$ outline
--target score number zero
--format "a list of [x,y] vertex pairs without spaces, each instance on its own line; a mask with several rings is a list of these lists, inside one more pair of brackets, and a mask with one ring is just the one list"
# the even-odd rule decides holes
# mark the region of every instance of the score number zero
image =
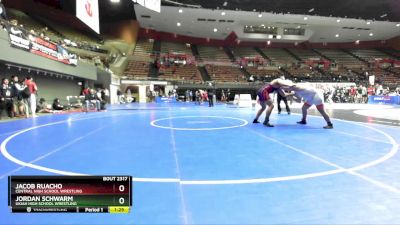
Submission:
[[[105,176],[107,177],[103,177],[103,181],[118,182],[124,182],[129,180],[129,177],[125,176],[122,177],[118,176]],[[118,191],[120,192],[124,192],[125,190],[125,185],[121,184],[122,185],[118,185]],[[118,201],[120,205],[124,205],[125,203],[125,198],[121,197],[120,197]]]

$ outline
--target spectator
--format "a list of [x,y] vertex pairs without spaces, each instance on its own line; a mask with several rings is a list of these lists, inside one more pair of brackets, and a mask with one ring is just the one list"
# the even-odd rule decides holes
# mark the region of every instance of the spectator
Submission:
[[0,103],[2,106],[0,112],[0,118],[2,113],[2,112],[5,108],[7,112],[9,117],[12,118],[14,117],[13,108],[13,97],[12,88],[10,84],[9,86],[9,80],[5,78],[3,79],[2,80],[2,85],[0,91]]
[[110,103],[110,90],[109,92],[108,88],[106,88],[103,90],[104,94],[104,100],[106,103]]
[[[32,114],[32,117],[37,117],[36,114],[36,108],[37,104],[36,99],[37,89],[38,91],[36,83],[34,82],[32,77],[28,76],[25,81],[25,83],[28,89],[30,94],[29,99],[29,108]],[[29,115],[29,113],[27,109],[26,114],[28,117]]]
[[[12,79],[11,84],[13,91],[13,104],[14,102],[13,111],[15,116],[24,117],[25,115],[25,105],[22,96],[21,92],[24,90],[25,86],[23,82],[20,82],[18,76],[15,75],[11,77]],[[18,110],[18,114],[17,112]]]
[[124,103],[123,99],[122,96],[123,98],[121,90],[118,89],[117,92],[118,103],[120,104]]
[[362,91],[362,103],[367,103],[368,101],[367,88],[365,86],[361,85]]
[[91,103],[95,105],[97,111],[100,111],[101,107],[100,103],[101,103],[100,99],[97,95],[94,89],[91,89],[89,94],[85,96],[86,110],[88,111],[90,109],[90,105]]
[[[98,91],[98,95],[100,99],[101,103],[100,101],[101,105],[100,103],[101,107],[100,106],[101,110],[105,110],[107,108],[105,107],[107,103],[108,96],[106,96],[106,92],[105,89],[99,89]],[[100,92],[100,96],[99,94]]]
[[59,98],[55,98],[52,105],[53,110],[55,110],[59,111],[64,110],[64,107],[60,102]]
[[37,112],[40,113],[52,113],[53,111],[52,112],[51,108],[44,98],[40,98],[39,103],[37,107]]
[[200,91],[198,90],[196,90],[195,95],[195,104],[199,104],[200,106],[200,100],[201,102],[200,98],[201,99]]
[[358,96],[361,96],[361,85],[357,90],[356,87],[352,86],[351,87],[349,91],[350,99],[351,104],[352,103],[359,102],[358,99],[359,99]]
[[88,95],[89,93],[90,95],[90,89],[91,88],[87,87],[83,89],[81,94],[84,96]]
[[224,102],[226,101],[225,91],[223,90],[222,89],[221,96],[221,101]]
[[373,86],[369,86],[369,88],[367,90],[368,96],[372,96],[375,95],[375,90]]
[[3,4],[2,5],[2,0],[0,0],[0,18],[4,20],[8,20],[7,13],[6,15],[6,10]]
[[101,101],[103,101],[103,94],[102,89],[98,88],[96,91],[96,93],[98,97],[100,100]]
[[254,82],[255,80],[254,76],[252,74],[249,79],[249,82]]
[[185,101],[188,102],[190,101],[190,90],[186,90],[185,93]]

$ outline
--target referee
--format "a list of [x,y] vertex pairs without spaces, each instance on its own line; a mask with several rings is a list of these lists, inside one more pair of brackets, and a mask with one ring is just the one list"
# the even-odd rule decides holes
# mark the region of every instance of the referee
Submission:
[[214,107],[214,91],[211,89],[208,90],[208,95],[209,107]]
[[[287,97],[283,96],[278,93],[277,95],[277,99],[278,113],[279,115],[281,112],[281,108],[280,104],[282,100],[284,101],[286,108],[286,110],[289,115],[291,114],[287,99]],[[279,77],[284,80],[285,80],[285,77],[283,76]]]
[[291,114],[287,99],[287,97],[285,97],[281,96],[278,92],[277,96],[277,100],[278,112],[279,115],[281,112],[281,108],[280,104],[282,100],[283,100],[283,101],[285,104],[287,113],[290,115]]

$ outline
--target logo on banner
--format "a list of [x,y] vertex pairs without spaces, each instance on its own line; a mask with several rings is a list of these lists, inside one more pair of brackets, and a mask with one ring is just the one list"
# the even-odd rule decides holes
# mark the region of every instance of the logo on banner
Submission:
[[87,0],[85,6],[86,12],[88,15],[88,16],[92,17],[93,15],[92,7],[92,3],[91,0]]
[[92,29],[98,33],[100,33],[99,24],[99,6],[98,4],[99,0],[76,0],[76,16],[83,22]]

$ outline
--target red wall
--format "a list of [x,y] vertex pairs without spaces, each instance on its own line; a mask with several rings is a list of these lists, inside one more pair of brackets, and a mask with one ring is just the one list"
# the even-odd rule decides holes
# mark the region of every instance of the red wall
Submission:
[[388,45],[392,48],[398,50],[400,50],[400,37],[398,37],[388,40]]
[[[171,33],[164,32],[160,32],[153,30],[141,28],[139,32],[139,38],[146,39],[151,38],[151,39],[168,41],[173,42],[188,43],[201,45],[222,46],[226,46],[230,47],[234,46],[251,47],[258,47],[265,48],[263,47],[280,48],[341,48],[346,49],[363,48],[387,48],[391,47],[388,41],[370,41],[360,42],[358,45],[353,42],[349,43],[328,43],[325,45],[322,43],[311,43],[307,42],[301,43],[296,46],[292,43],[279,43],[275,41],[271,41],[271,45],[267,45],[267,40],[264,42],[246,42],[242,41],[238,43],[236,34],[233,32],[224,40],[218,40],[212,39],[200,38],[178,35]],[[400,49],[400,41],[397,41],[399,49]]]

